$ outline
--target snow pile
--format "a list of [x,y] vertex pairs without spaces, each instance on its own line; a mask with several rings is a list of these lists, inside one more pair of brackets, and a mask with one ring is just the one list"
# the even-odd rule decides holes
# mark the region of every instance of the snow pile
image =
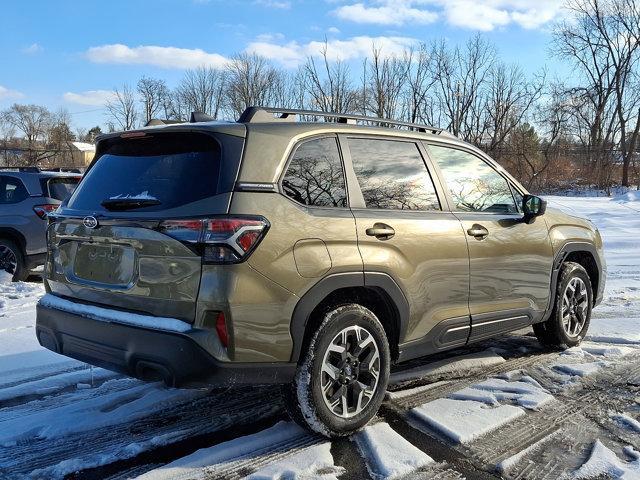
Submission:
[[525,414],[525,409],[537,410],[547,403],[553,401],[554,397],[543,388],[532,378],[519,371],[511,371],[498,378],[491,378],[450,394],[448,398],[437,399],[411,410],[409,415],[418,420],[418,429],[422,423],[459,443],[469,443],[481,436],[500,427]]
[[56,309],[100,321],[111,322],[159,330],[178,332],[185,332],[191,329],[191,325],[178,319],[161,317],[149,316],[98,307],[69,301],[51,294],[45,294],[38,303],[43,306]]
[[556,364],[551,367],[561,373],[563,373],[572,376],[585,377],[594,374],[604,366],[608,363],[600,361],[598,362],[594,362],[575,364]]
[[69,372],[55,373],[50,376],[31,381],[25,381],[13,386],[0,389],[0,401],[3,401],[27,395],[40,395],[49,394],[63,389],[70,386],[76,385],[76,388],[85,388],[78,386],[90,384],[94,381],[103,381],[114,377],[118,375],[113,372],[99,368],[92,369],[87,368],[79,370],[74,370]]
[[0,285],[3,285],[8,284],[12,282],[13,276],[12,274],[4,270],[0,270]]
[[13,409],[0,410],[0,445],[9,446],[23,440],[34,438],[52,439],[76,433],[95,430],[134,421],[166,408],[167,405],[193,400],[205,395],[207,391],[168,389],[159,383],[144,383],[134,379],[127,378],[107,381],[95,389],[85,389],[55,397],[56,404],[52,404],[46,399],[21,405]]
[[626,194],[619,195],[613,198],[613,201],[620,203],[639,202],[640,202],[640,191],[634,190],[624,193]]
[[108,198],[111,200],[159,200],[155,197],[149,194],[147,190],[143,192],[138,194],[121,194]]
[[624,447],[624,453],[633,460],[629,462],[620,460],[616,454],[601,443],[600,440],[596,440],[593,446],[589,459],[576,471],[568,478],[579,479],[604,478],[623,479],[627,480],[640,479],[640,453],[636,451],[631,447]]
[[247,480],[308,479],[331,480],[336,480],[345,470],[341,467],[335,467],[333,459],[330,451],[331,445],[330,441],[308,447],[301,451],[276,462],[271,463],[248,476]]
[[539,440],[523,450],[499,462],[496,466],[496,471],[504,474],[510,470],[523,460],[534,452],[538,450],[548,442],[558,435],[559,431],[555,431]]
[[392,429],[387,423],[382,422],[377,424],[366,427],[355,435],[353,439],[366,460],[367,468],[373,479],[390,479],[402,476],[433,462],[433,459],[410,443]]
[[495,407],[489,407],[483,403],[475,401],[448,399],[438,399],[410,410],[411,416],[419,422],[415,426],[420,429],[425,424],[429,427],[443,434],[458,443],[469,443],[483,435],[488,433],[504,425],[525,414],[525,409],[509,405],[502,405]]
[[627,428],[640,434],[640,422],[637,420],[627,415],[623,414],[615,414],[612,418],[617,421],[623,424]]
[[[626,317],[620,317],[618,318],[602,318],[591,322],[587,334],[587,338],[592,341],[597,342],[625,344],[640,344],[640,318]],[[593,312],[597,315],[598,309]]]
[[[41,283],[21,282],[11,282],[11,276],[8,276],[9,280],[6,281],[8,273],[0,269],[0,297],[5,301],[16,300],[32,297],[35,295],[41,295],[44,290]],[[0,314],[3,313],[1,309],[4,305],[0,305]]]
[[393,373],[390,375],[390,383],[395,384],[417,379],[432,377],[444,378],[462,374],[467,374],[472,371],[482,369],[505,362],[504,358],[498,355],[493,351],[488,349],[484,351],[455,357],[439,361],[429,363],[410,369]]
[[[275,425],[258,433],[238,438],[207,448],[201,449],[187,456],[137,477],[141,480],[158,480],[180,478],[198,479],[203,478],[214,478],[213,472],[207,472],[207,467],[223,468],[241,460],[249,461],[253,464],[259,464],[268,455],[276,450],[279,445],[283,446],[291,443],[298,439],[309,437],[308,433],[292,422],[280,422]],[[282,459],[277,455],[273,456],[276,460],[260,468],[247,478],[254,479],[319,478],[325,480],[335,480],[344,470],[335,466],[330,450],[330,442],[326,441],[305,448]]]
[[483,403],[494,406],[497,406],[505,402],[512,403],[531,410],[537,410],[543,405],[553,400],[555,398],[548,393],[533,379],[527,376],[523,376],[520,381],[508,381],[498,378],[492,378],[456,392],[450,395],[450,398],[461,400],[469,400]]

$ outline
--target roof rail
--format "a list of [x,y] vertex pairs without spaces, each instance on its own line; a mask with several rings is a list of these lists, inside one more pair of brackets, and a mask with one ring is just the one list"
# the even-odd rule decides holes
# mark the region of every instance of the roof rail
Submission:
[[40,173],[41,169],[38,167],[33,166],[29,166],[27,167],[0,167],[1,172],[2,171],[12,171],[36,173]]
[[439,134],[445,131],[440,128],[419,124],[382,118],[359,115],[298,109],[285,109],[269,107],[259,107],[253,106],[247,108],[238,119],[238,123],[276,122],[281,121],[296,121],[295,117],[306,116],[324,117],[326,122],[333,118],[338,123],[357,124],[358,122],[379,124],[377,126],[390,126],[403,127],[425,133]]
[[188,122],[179,120],[159,119],[154,118],[149,120],[145,125],[145,127],[165,125],[181,124],[186,123],[193,123],[208,122],[217,121],[215,118],[203,112],[195,111],[191,113],[190,119]]

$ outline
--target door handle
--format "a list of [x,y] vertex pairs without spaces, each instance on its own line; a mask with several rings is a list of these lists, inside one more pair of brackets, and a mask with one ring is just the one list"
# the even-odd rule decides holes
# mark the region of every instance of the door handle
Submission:
[[384,240],[391,238],[395,235],[395,230],[391,227],[383,223],[376,223],[370,228],[366,228],[366,235],[375,237],[379,239]]
[[472,236],[479,239],[483,239],[489,235],[489,231],[483,226],[478,224],[473,224],[472,227],[467,230],[468,235]]

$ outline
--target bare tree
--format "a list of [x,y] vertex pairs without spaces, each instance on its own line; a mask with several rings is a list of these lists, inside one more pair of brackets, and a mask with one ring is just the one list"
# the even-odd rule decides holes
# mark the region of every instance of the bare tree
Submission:
[[286,84],[289,79],[283,72],[271,65],[267,59],[255,54],[242,53],[233,57],[227,68],[228,79],[227,84],[228,107],[231,114],[237,118],[248,106],[268,105],[274,103],[276,99],[285,100]]
[[574,17],[557,25],[553,35],[556,55],[571,59],[580,74],[576,77],[583,80],[579,85],[567,88],[567,95],[571,97],[574,108],[573,115],[576,125],[576,130],[586,148],[589,160],[594,166],[601,183],[609,183],[611,171],[610,165],[614,160],[613,149],[617,150],[623,161],[622,184],[629,185],[629,168],[639,140],[640,126],[640,96],[637,89],[638,65],[640,50],[640,7],[635,0],[568,0],[567,7]]
[[310,56],[302,68],[304,80],[304,87],[310,107],[325,112],[336,112],[351,113],[358,110],[358,92],[353,88],[347,64],[340,60],[331,61],[328,56],[328,48],[326,43],[321,52],[321,66],[317,65],[316,60]]
[[464,50],[458,47],[450,50],[444,41],[434,47],[434,76],[437,81],[437,88],[434,99],[438,102],[439,123],[455,135],[467,140],[476,140],[477,129],[484,99],[482,93],[482,89],[495,63],[495,52],[492,46],[480,36],[476,35],[466,43]]
[[45,151],[42,147],[42,143],[46,141],[53,122],[53,117],[50,111],[46,107],[35,105],[24,105],[14,104],[2,113],[2,118],[13,130],[18,132],[23,135],[23,142],[26,153],[24,160],[26,164],[35,164],[51,156],[50,152]]
[[167,104],[169,92],[165,80],[157,79],[143,76],[137,83],[137,91],[139,95],[142,106],[144,123],[148,122],[160,113],[166,113],[165,107]]
[[136,127],[138,120],[138,112],[136,108],[136,100],[134,92],[126,83],[121,89],[115,89],[115,94],[113,99],[107,102],[106,107],[107,113],[111,123],[120,127],[121,130],[130,130]]
[[189,115],[192,111],[203,112],[215,118],[219,117],[222,109],[226,90],[226,76],[224,71],[210,67],[201,66],[195,69],[187,70],[174,95],[174,102],[171,108],[174,110],[172,117],[179,120],[187,120]]
[[401,57],[396,56],[390,57],[383,55],[382,49],[373,45],[371,62],[365,66],[367,77],[365,85],[369,92],[365,108],[380,118],[397,118],[401,116],[402,98],[404,89],[408,79],[408,73],[411,65],[409,55]]
[[431,64],[433,56],[425,44],[421,44],[417,51],[410,50],[405,53],[405,57],[410,67],[407,74],[408,91],[406,93],[405,105],[406,117],[409,121],[414,123],[420,121],[427,123],[433,123],[433,113],[429,111],[429,107],[433,107],[433,102],[429,101],[432,89],[436,82],[436,78],[432,73],[432,69]]

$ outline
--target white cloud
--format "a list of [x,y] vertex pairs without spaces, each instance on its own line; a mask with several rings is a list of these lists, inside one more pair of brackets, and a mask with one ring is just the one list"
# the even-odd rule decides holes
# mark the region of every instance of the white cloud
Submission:
[[433,23],[439,16],[435,13],[426,9],[414,8],[410,5],[415,2],[407,1],[400,2],[394,1],[386,1],[377,6],[368,6],[363,3],[357,3],[340,7],[333,11],[340,19],[358,23],[388,25],[392,25],[399,26],[405,24],[426,24]]
[[339,34],[340,32],[340,30],[336,27],[332,27],[334,26],[327,28],[327,32],[331,34]]
[[95,63],[122,64],[140,64],[151,65],[164,68],[193,68],[201,66],[223,67],[229,60],[221,55],[214,53],[208,53],[201,49],[189,49],[173,47],[151,46],[143,46],[131,47],[121,44],[112,44],[89,48],[86,53],[86,58]]
[[43,51],[43,47],[37,43],[34,43],[22,49],[23,53],[31,55],[36,54],[42,51]]
[[269,8],[283,9],[287,9],[291,8],[291,2],[283,0],[254,0],[253,4],[263,6]]
[[3,100],[7,100],[23,98],[24,94],[18,91],[10,89],[1,85],[0,86],[0,101]]
[[246,51],[260,55],[278,62],[287,67],[295,67],[304,62],[308,56],[319,56],[326,46],[328,58],[332,60],[346,60],[369,57],[372,52],[373,45],[380,49],[383,55],[392,56],[401,54],[408,48],[419,42],[415,39],[406,37],[390,37],[380,36],[376,37],[364,36],[358,36],[343,40],[330,40],[326,43],[319,41],[313,41],[303,44],[293,41],[282,44],[265,41],[256,41],[249,44]]
[[63,95],[63,99],[68,102],[82,105],[93,106],[104,106],[107,102],[115,97],[115,92],[108,90],[91,90],[78,93],[68,92]]
[[454,26],[486,31],[510,24],[515,24],[528,29],[538,28],[562,14],[562,2],[555,0],[368,0],[341,6],[332,12],[343,20],[361,23],[388,25],[413,25],[431,23],[439,17]]

